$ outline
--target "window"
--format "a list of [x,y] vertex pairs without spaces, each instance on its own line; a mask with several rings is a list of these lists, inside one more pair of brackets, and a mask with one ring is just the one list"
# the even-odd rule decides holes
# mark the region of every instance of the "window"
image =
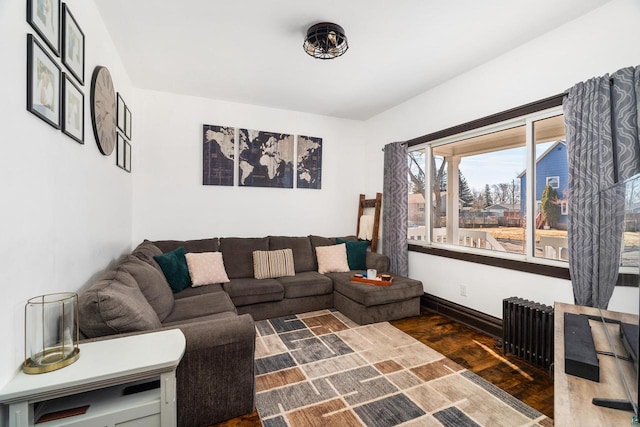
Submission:
[[561,107],[541,111],[411,146],[409,154],[408,221],[416,226],[408,228],[408,240],[458,251],[483,253],[490,255],[566,266],[567,250],[566,184],[568,177],[564,122]]
[[559,188],[559,176],[552,176],[546,178],[546,185],[550,186],[550,187],[555,189]]

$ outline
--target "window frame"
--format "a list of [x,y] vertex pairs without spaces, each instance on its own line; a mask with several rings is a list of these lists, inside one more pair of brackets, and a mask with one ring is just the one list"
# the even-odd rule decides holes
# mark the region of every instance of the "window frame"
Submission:
[[[429,191],[432,186],[432,172],[430,168],[432,164],[433,149],[475,137],[524,126],[526,139],[526,169],[528,176],[532,177],[536,162],[535,153],[536,149],[533,139],[535,123],[541,120],[558,116],[563,114],[562,107],[556,106],[496,123],[419,144],[410,145],[410,151],[423,150],[425,161],[425,174],[426,180],[425,191]],[[526,213],[525,250],[523,254],[511,252],[502,252],[479,248],[475,248],[448,243],[438,242],[432,239],[432,228],[427,225],[432,223],[433,209],[425,209],[425,233],[424,240],[416,240],[416,245],[431,247],[458,252],[536,264],[540,264],[564,268],[568,268],[567,261],[549,259],[535,255],[535,228],[534,224],[535,218],[535,189],[536,178],[526,180],[526,194],[530,195],[525,202]],[[426,203],[430,203],[431,196],[423,193]]]
[[[570,274],[567,262],[563,262],[559,265],[553,265],[543,258],[536,258],[536,262],[520,259],[513,259],[507,256],[497,256],[485,253],[472,253],[468,251],[456,250],[453,244],[445,248],[436,247],[426,243],[431,240],[430,227],[425,227],[425,241],[411,241],[408,245],[409,251],[498,267],[550,277],[570,280]],[[420,145],[466,132],[476,131],[480,128],[535,113],[540,113],[554,107],[561,107],[565,94],[563,93],[498,113],[415,138],[407,141],[408,150],[417,149]],[[616,286],[626,286],[637,287],[637,276],[620,272]],[[425,173],[427,177],[431,176],[431,150],[426,150],[425,161]],[[530,156],[533,163],[535,158],[532,145]],[[532,207],[527,207],[528,212],[535,207],[535,200],[532,200]],[[530,190],[528,194],[534,194]],[[530,137],[528,132],[526,137]]]
[[[545,180],[546,184],[551,186],[551,188],[556,189],[560,188],[560,177],[556,175],[557,176],[547,176]],[[550,180],[552,183],[555,182],[555,186],[550,184]]]

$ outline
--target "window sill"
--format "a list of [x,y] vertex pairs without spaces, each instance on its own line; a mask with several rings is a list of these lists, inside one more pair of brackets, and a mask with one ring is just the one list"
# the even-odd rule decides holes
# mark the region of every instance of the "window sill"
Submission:
[[570,276],[568,267],[560,267],[504,258],[494,257],[477,254],[462,252],[427,246],[409,244],[409,251],[422,253],[486,265],[546,276],[570,280]]
[[[568,267],[561,267],[504,258],[494,257],[433,247],[413,244],[408,244],[409,251],[448,258],[502,268],[556,278],[571,280],[569,269]],[[638,274],[633,274],[619,273],[616,286],[623,286],[638,287]]]

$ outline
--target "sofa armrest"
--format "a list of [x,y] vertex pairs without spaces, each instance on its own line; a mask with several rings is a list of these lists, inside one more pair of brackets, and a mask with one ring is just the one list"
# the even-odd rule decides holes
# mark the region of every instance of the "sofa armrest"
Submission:
[[388,256],[374,252],[367,252],[366,257],[366,264],[367,268],[371,268],[376,269],[378,273],[387,272],[389,268],[390,261]]
[[255,406],[255,377],[254,373],[255,329],[252,317],[246,314],[238,316],[185,324],[178,327],[186,336],[186,347],[184,356],[177,369],[178,423],[184,426],[208,426],[232,418],[252,412]]

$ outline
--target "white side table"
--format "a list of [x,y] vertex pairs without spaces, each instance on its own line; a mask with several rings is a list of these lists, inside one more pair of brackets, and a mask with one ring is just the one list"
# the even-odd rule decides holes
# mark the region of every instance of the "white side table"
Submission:
[[[35,425],[34,406],[39,405],[38,412],[48,412],[90,405],[84,414],[38,424],[42,427],[84,425],[126,426],[135,425],[171,427],[177,425],[175,371],[184,353],[186,339],[180,330],[174,329],[88,343],[79,345],[80,357],[75,363],[50,373],[28,375],[21,371],[0,391],[0,403],[9,405],[9,427],[25,427]],[[160,379],[160,388],[154,388],[137,393],[123,395],[122,391],[128,385],[143,383]]]

